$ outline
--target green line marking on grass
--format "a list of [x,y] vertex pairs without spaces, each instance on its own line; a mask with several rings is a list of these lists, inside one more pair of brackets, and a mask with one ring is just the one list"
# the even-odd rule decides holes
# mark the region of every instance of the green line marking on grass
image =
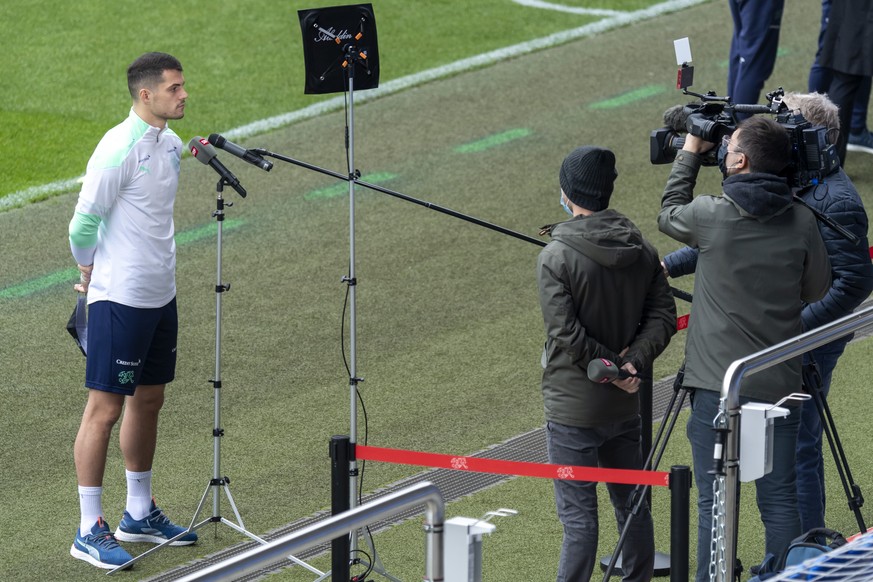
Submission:
[[456,147],[454,151],[458,153],[471,153],[484,151],[527,136],[533,132],[530,129],[524,128],[513,129]]
[[51,274],[0,290],[0,299],[18,298],[27,296],[37,292],[60,284],[65,283],[71,286],[78,280],[79,272],[77,268],[68,268]]
[[[61,284],[71,285],[78,280],[79,274],[78,268],[68,268],[17,284],[0,290],[0,299],[9,299],[25,297]],[[176,234],[176,242],[179,246],[189,244],[216,234],[217,228],[212,224],[199,227]],[[225,220],[222,227],[223,232],[236,229],[243,225],[245,221],[237,219],[238,220]]]
[[[348,194],[349,190],[348,182],[343,182],[332,186],[312,191],[304,195],[304,199],[308,201],[323,198],[331,198],[346,194]],[[361,176],[358,181],[374,184],[384,183],[397,177],[397,175],[389,172],[380,172]]]
[[[185,245],[217,234],[217,228],[215,224],[211,224],[187,230],[175,235],[177,246]],[[226,220],[223,221],[222,230],[224,232],[237,229],[243,225],[246,221],[239,219]]]
[[609,99],[593,103],[588,107],[591,109],[612,109],[622,107],[630,104],[665,92],[667,87],[660,85],[649,85],[625,93]]

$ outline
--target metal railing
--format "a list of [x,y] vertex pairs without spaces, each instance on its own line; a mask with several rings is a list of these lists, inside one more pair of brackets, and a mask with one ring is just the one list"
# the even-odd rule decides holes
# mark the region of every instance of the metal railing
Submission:
[[735,581],[738,507],[737,486],[739,471],[740,384],[745,377],[803,354],[873,324],[873,305],[835,321],[733,362],[726,371],[721,393],[720,413],[726,416],[728,434],[724,454],[724,468],[725,480],[724,503],[720,508],[718,517],[724,524],[725,549],[723,557],[724,563],[719,563],[715,570],[715,582],[730,582]]
[[329,518],[182,578],[182,582],[203,581],[216,582],[234,580],[287,559],[289,555],[295,554],[349,533],[383,519],[389,518],[418,505],[425,505],[425,582],[439,582],[443,580],[443,549],[444,499],[438,488],[430,482],[421,482]]

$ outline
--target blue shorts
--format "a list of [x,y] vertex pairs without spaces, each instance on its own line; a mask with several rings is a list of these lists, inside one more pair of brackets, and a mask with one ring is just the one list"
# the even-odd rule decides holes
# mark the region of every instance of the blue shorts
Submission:
[[135,308],[109,301],[98,301],[88,306],[88,337],[85,386],[89,388],[125,395],[133,395],[137,385],[158,385],[172,382],[175,373],[178,324],[177,307],[175,298],[163,307],[150,309]]

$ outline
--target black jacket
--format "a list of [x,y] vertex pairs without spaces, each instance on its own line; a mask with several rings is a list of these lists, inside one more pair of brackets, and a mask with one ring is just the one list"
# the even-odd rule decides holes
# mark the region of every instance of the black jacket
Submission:
[[829,19],[822,45],[820,60],[821,65],[843,73],[865,76],[873,75],[873,2],[869,0],[837,0],[832,3],[829,15]]

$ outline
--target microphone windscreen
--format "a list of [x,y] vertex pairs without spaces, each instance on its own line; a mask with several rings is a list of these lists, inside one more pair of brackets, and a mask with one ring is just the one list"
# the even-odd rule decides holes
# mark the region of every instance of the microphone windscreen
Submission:
[[664,122],[667,127],[677,132],[686,132],[686,125],[688,117],[690,113],[684,105],[676,105],[671,107],[664,112]]
[[213,133],[208,136],[208,142],[213,145],[217,147],[221,148],[225,140],[225,138],[219,134]]
[[588,376],[591,381],[599,383],[608,383],[618,378],[619,374],[619,368],[612,362],[608,360],[600,358],[595,358],[589,362],[587,369]]
[[217,155],[215,148],[204,137],[196,136],[190,140],[188,145],[189,149],[196,159],[202,163],[208,165],[211,160]]

